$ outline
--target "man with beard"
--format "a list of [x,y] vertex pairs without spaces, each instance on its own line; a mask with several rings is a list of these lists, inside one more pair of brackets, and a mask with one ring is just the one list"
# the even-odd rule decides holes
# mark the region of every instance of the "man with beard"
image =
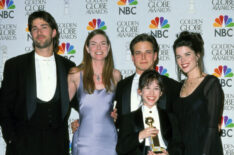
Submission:
[[73,62],[58,55],[59,37],[58,27],[56,22],[52,16],[48,12],[42,11],[36,11],[29,16],[28,21],[29,30],[32,37],[34,50],[32,52],[15,57],[10,59],[5,63],[4,74],[2,85],[0,105],[0,122],[2,129],[3,136],[7,146],[6,151],[6,155],[69,155],[69,138],[67,121],[70,113],[70,109],[67,82],[67,73],[71,67],[76,66]]

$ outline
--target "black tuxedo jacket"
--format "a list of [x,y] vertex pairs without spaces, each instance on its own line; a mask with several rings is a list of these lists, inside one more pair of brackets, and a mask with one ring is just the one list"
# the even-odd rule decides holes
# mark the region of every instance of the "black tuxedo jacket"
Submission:
[[[32,52],[15,57],[10,59],[6,61],[4,71],[4,77],[2,83],[0,103],[0,122],[2,129],[3,137],[7,144],[11,143],[11,141],[14,141],[17,130],[26,124],[30,119],[35,111],[36,107],[36,80],[35,65],[34,50]],[[75,66],[75,64],[69,60],[55,54],[55,58],[57,69],[57,79],[60,91],[61,115],[61,122],[67,121],[69,114],[70,109],[69,100],[67,80],[67,76],[68,72],[71,67]]]
[[[116,124],[117,128],[118,128],[121,118],[122,115],[130,113],[131,107],[131,92],[132,82],[135,74],[132,75],[119,82],[117,86],[116,92],[116,96],[115,100],[117,101],[116,108],[117,108],[118,118]],[[173,100],[178,97],[180,91],[181,85],[180,83],[172,79],[165,76],[161,76],[163,81],[164,89],[163,95],[160,98],[158,105],[169,112],[173,111],[172,110],[172,108]]]
[[[139,143],[139,138],[138,140],[139,132],[143,130],[144,130],[144,125],[143,118],[142,109],[141,107],[136,111],[135,111],[123,116],[120,123],[120,128],[117,146],[116,149],[119,155],[143,155],[147,154],[145,147],[145,140],[141,143]],[[163,109],[163,107],[157,106],[159,117],[160,125],[161,129],[160,129],[164,142],[167,146],[170,153],[172,135],[172,129],[170,123],[170,118],[166,110]]]

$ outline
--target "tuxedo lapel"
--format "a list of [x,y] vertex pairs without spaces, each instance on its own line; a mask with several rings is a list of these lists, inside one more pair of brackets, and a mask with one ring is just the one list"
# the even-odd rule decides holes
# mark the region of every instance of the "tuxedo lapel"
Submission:
[[145,129],[144,128],[143,116],[141,107],[136,111],[134,113],[134,118],[135,126],[135,130],[138,131]]
[[62,116],[62,120],[65,117],[69,108],[69,98],[68,94],[67,77],[66,70],[63,64],[63,62],[57,54],[55,54],[55,57],[57,69],[57,74],[58,86],[57,86],[60,90],[61,107]]
[[167,140],[168,134],[167,136],[168,132],[168,128],[171,128],[167,125],[169,125],[168,122],[169,124],[168,120],[169,121],[167,116],[167,112],[162,108],[161,109],[160,105],[157,105],[158,113],[160,124],[160,128],[162,135],[162,137],[166,146],[168,145],[168,141]]
[[[135,132],[140,132],[140,131],[144,130],[144,126],[142,108],[140,107],[139,109],[134,112],[134,116]],[[139,145],[139,148],[143,155],[145,155],[146,150],[144,149],[146,149],[145,146],[145,141],[143,142]]]
[[133,74],[133,75],[129,77],[129,78],[126,82],[126,84],[122,87],[124,87],[123,89],[125,93],[123,93],[122,102],[123,110],[122,108],[122,113],[125,114],[129,113],[131,110],[131,105],[130,107],[131,103],[131,90],[133,79],[133,78],[135,74]]
[[29,120],[35,111],[36,109],[36,79],[35,62],[34,51],[32,51],[28,56],[28,61],[26,63],[26,67],[28,68],[26,72],[27,72],[26,79],[26,97],[27,113],[28,118]]

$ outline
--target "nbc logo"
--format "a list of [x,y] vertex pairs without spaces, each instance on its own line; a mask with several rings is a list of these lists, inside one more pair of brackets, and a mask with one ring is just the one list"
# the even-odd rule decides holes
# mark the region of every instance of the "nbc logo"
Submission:
[[233,132],[232,128],[234,128],[234,122],[233,124],[232,119],[227,116],[223,116],[225,117],[222,117],[221,121],[221,125],[224,126],[225,129],[222,129],[222,137],[232,137],[233,136]]
[[158,29],[159,27],[159,26],[163,29],[169,28],[171,26],[168,24],[168,20],[166,19],[163,18],[165,17],[162,17],[158,18],[160,17],[155,17],[155,19],[151,20],[151,24],[149,26],[150,29]]
[[25,30],[27,34],[27,41],[31,41],[32,39],[32,37],[30,33],[28,25],[27,26],[25,29]]
[[9,0],[5,1],[6,0],[1,0],[0,3],[0,10],[4,9],[5,5],[7,8],[8,9],[15,9],[14,1],[13,0]]
[[0,0],[0,10],[4,10],[2,9],[6,8],[11,11],[3,11],[0,13],[0,17],[3,18],[14,18],[13,13],[14,13],[13,9],[15,9],[14,1],[12,0]]
[[91,31],[97,29],[106,30],[107,28],[104,21],[101,21],[101,19],[94,19],[88,23],[87,30]]
[[[121,6],[126,5],[127,1],[127,0],[120,0],[116,3]],[[138,4],[137,0],[128,0],[128,3],[130,5],[137,5]]]
[[[168,22],[168,20],[163,17],[154,17],[156,18],[152,19],[150,24],[149,27],[152,31],[151,30],[151,35],[152,35],[157,38],[163,38],[161,37],[168,38],[167,32],[168,34],[168,28],[170,28],[170,26]],[[161,28],[161,30],[156,30],[160,28]],[[156,31],[153,31],[154,30]]]
[[155,70],[159,73],[161,74],[159,75],[163,75],[169,77],[169,73],[167,73],[167,69],[162,66],[156,66]]
[[25,29],[26,32],[29,32],[29,28],[27,24],[27,27]]
[[127,0],[120,0],[116,3],[120,6],[125,6],[123,7],[119,7],[119,15],[121,14],[125,15],[129,15],[130,14],[135,15],[136,13],[136,7],[134,7],[138,4],[137,0],[128,0],[128,2],[129,6],[132,6],[130,7],[126,6],[127,2]]
[[[229,68],[225,65],[223,66],[222,65],[218,66],[218,67],[214,69],[214,71],[213,75],[219,78],[220,78],[220,83],[222,87],[226,87],[225,86],[229,87],[233,86],[231,84],[232,80],[231,77],[233,77],[233,73],[231,68]],[[222,76],[222,74],[225,79],[221,79]]]
[[233,35],[233,33],[230,33],[233,31],[232,27],[234,27],[234,23],[232,21],[232,17],[231,19],[228,15],[222,16],[224,15],[220,15],[219,18],[216,18],[214,23],[213,24],[214,28],[215,26],[215,36],[217,35],[221,37],[226,37],[224,36],[232,37]]
[[[74,58],[73,54],[77,53],[76,52],[76,49],[75,51],[74,46],[69,43],[65,43],[63,42],[59,47],[58,55],[59,54],[60,55],[64,55],[64,57],[70,59]],[[67,55],[68,56],[65,56],[65,52]]]

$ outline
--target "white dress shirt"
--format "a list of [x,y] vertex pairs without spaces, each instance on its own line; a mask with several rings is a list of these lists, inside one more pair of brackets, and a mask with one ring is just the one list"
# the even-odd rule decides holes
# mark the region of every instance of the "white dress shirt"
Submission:
[[[152,108],[148,108],[148,107],[144,105],[142,106],[143,120],[144,124],[144,128],[147,128],[150,127],[146,124],[145,119],[148,117],[152,117],[154,120],[153,126],[157,128],[159,131],[158,135],[160,146],[166,149],[167,148],[164,142],[162,137],[159,118],[158,111],[156,106],[155,104]],[[145,144],[146,146],[150,146],[150,137],[149,137],[145,139]]]
[[35,61],[36,79],[37,97],[38,98],[43,101],[48,101],[52,99],[55,93],[56,88],[57,84],[56,64],[55,61],[54,55],[53,55],[49,57],[45,57],[38,55],[35,51]]
[[137,110],[139,108],[141,104],[140,105],[141,101],[141,98],[139,94],[137,92],[139,81],[140,75],[136,73],[134,77],[132,82],[131,93],[131,101],[130,99],[131,103],[131,107],[130,108],[131,112]]

